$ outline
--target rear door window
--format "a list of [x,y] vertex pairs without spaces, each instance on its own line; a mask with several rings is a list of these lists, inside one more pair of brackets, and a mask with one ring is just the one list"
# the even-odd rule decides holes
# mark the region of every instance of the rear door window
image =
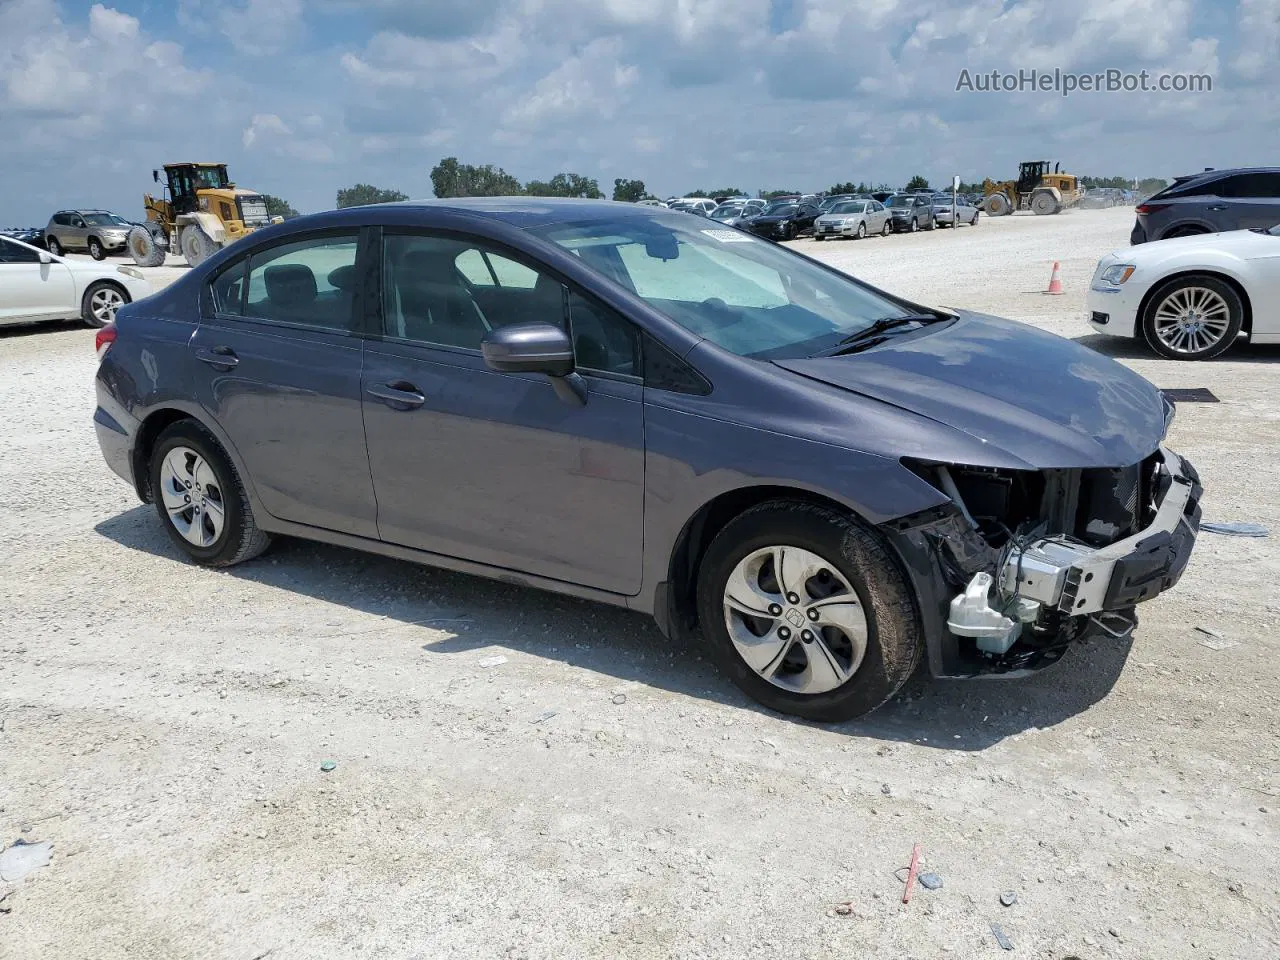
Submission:
[[[246,317],[277,323],[301,325],[346,333],[354,331],[353,302],[358,233],[351,231],[277,245],[252,253],[249,258],[243,312]],[[239,295],[235,270],[230,269],[215,279],[213,293],[216,306],[233,309]],[[219,292],[219,283],[225,284]]]

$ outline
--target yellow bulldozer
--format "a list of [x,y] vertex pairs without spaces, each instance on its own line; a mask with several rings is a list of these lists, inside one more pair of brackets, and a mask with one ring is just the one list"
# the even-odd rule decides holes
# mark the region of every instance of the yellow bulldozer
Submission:
[[261,194],[239,188],[229,179],[226,165],[219,163],[175,163],[163,165],[165,177],[163,182],[159,170],[153,170],[153,180],[161,186],[161,197],[144,194],[146,223],[133,227],[128,236],[127,247],[136,263],[143,266],[160,266],[169,250],[180,252],[190,266],[196,266],[224,246],[260,228],[280,220],[269,215],[265,199]]
[[1081,196],[1078,179],[1075,175],[1059,172],[1060,164],[1054,164],[1051,171],[1049,161],[1030,161],[1021,163],[1018,179],[996,183],[987,178],[983,185],[984,198],[982,208],[989,216],[1003,216],[1019,210],[1029,210],[1038,215],[1055,214],[1078,203]]

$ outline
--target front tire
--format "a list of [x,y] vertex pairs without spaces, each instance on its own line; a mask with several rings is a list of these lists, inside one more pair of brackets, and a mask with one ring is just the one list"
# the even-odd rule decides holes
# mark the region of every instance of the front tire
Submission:
[[1166,359],[1181,360],[1206,360],[1219,356],[1233,345],[1242,327],[1244,315],[1244,305],[1239,295],[1233,287],[1213,276],[1192,274],[1174,279],[1157,288],[1149,299],[1141,323],[1143,336],[1154,351]]
[[840,722],[869,713],[887,701],[913,673],[922,651],[922,636],[914,598],[906,578],[881,539],[844,512],[800,501],[776,500],[756,506],[729,523],[715,538],[698,568],[698,608],[703,636],[719,666],[741,690],[770,709],[821,722]]
[[248,560],[262,553],[270,543],[270,536],[257,527],[245,489],[232,464],[214,436],[195,420],[181,420],[165,429],[157,439],[149,464],[151,494],[162,523],[173,542],[196,563],[212,567],[226,567]]
[[887,218],[881,230],[881,237],[888,237],[892,231],[892,227],[890,222]]
[[145,225],[135,225],[130,230],[127,237],[126,246],[135,263],[140,266],[155,267],[163,265],[166,257],[167,243],[162,229],[158,227],[153,230]]
[[121,288],[110,282],[100,281],[91,285],[86,291],[82,299],[81,319],[90,327],[101,328],[114,321],[119,308],[130,302],[129,295]]
[[1037,215],[1051,215],[1059,212],[1059,206],[1052,194],[1046,192],[1034,195],[1030,205],[1033,213]]
[[910,233],[915,233],[919,231],[919,227],[918,220],[913,218],[910,223],[909,230]]
[[860,222],[856,234],[856,239],[865,239],[867,235],[867,230],[865,222]]
[[94,261],[103,261],[106,257],[106,251],[99,239],[95,237],[90,237],[88,241],[88,252]]

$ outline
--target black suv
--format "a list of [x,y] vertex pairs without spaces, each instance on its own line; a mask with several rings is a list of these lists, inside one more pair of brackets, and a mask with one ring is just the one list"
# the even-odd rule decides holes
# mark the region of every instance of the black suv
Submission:
[[1172,184],[1136,207],[1136,221],[1131,234],[1131,244],[1194,235],[1252,228],[1268,228],[1280,223],[1280,167],[1208,170],[1198,174],[1176,178]]

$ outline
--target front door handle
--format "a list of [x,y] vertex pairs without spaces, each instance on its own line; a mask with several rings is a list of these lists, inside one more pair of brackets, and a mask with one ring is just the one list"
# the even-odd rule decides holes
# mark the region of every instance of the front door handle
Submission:
[[1207,209],[1211,211],[1219,212],[1228,209],[1227,205],[1223,204],[1218,205],[1210,205]]
[[239,363],[239,359],[231,348],[226,346],[216,346],[211,348],[197,348],[194,353],[197,359],[219,370],[229,370],[233,368]]
[[368,387],[366,392],[371,396],[381,401],[393,409],[406,411],[419,408],[425,404],[425,396],[412,384],[402,381],[391,383],[384,383],[374,384]]

